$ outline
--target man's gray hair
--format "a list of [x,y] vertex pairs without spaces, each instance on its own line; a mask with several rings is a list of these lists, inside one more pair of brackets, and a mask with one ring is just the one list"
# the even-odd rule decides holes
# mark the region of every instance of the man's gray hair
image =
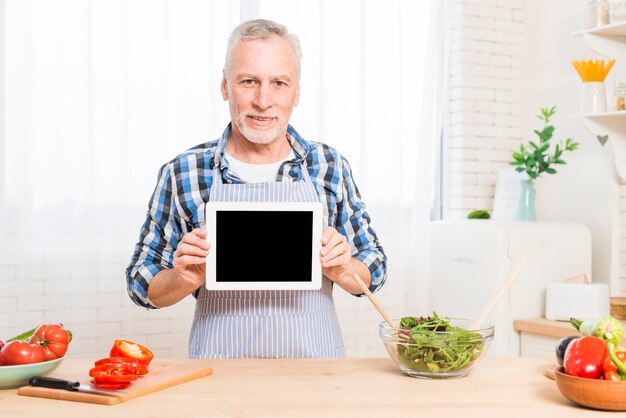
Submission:
[[302,56],[299,39],[295,34],[291,34],[285,26],[279,23],[270,20],[262,19],[257,19],[244,22],[234,28],[228,40],[225,64],[226,71],[229,70],[235,46],[242,40],[266,39],[273,35],[279,36],[286,40],[293,50],[297,65],[297,74],[300,78],[301,66],[300,60]]

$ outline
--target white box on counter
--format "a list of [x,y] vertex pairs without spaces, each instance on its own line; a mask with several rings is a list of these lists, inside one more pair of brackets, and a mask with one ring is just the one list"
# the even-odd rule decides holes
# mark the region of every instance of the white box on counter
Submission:
[[610,297],[608,285],[603,283],[551,283],[547,285],[546,296],[546,310],[545,315],[546,319],[551,320],[568,321],[572,317],[583,320],[598,318],[610,314]]

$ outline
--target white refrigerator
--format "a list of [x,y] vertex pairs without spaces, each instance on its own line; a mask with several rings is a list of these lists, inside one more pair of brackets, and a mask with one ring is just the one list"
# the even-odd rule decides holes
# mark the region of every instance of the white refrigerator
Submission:
[[516,222],[484,220],[434,221],[429,227],[430,259],[428,282],[428,312],[436,311],[438,315],[459,318],[475,319],[501,286],[507,276],[525,260],[527,265],[485,320],[495,325],[495,335],[488,356],[518,356],[520,352],[520,340],[513,323],[517,319],[532,319],[544,317],[546,288],[548,283],[561,282],[568,278],[584,274],[591,280],[591,234],[585,226],[572,223]]

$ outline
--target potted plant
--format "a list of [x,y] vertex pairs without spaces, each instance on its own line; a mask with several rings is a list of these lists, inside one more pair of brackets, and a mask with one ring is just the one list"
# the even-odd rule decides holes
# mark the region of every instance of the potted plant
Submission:
[[533,182],[544,173],[551,174],[556,174],[555,165],[567,164],[562,157],[565,152],[577,150],[579,144],[570,138],[566,138],[565,145],[561,140],[553,149],[551,142],[555,128],[550,123],[550,119],[556,114],[556,106],[549,108],[543,107],[537,117],[545,123],[541,131],[533,130],[538,137],[539,141],[530,141],[526,144],[522,143],[518,151],[512,152],[513,160],[510,164],[517,167],[516,172],[525,172],[529,178],[521,181],[521,194],[517,214],[517,220],[536,221],[534,205],[535,193]]

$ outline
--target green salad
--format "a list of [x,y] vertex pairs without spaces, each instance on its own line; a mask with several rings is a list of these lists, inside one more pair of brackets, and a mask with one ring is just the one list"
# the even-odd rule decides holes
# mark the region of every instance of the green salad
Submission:
[[432,316],[426,317],[405,317],[401,318],[399,337],[406,339],[406,343],[398,343],[397,348],[400,360],[407,367],[419,372],[436,373],[457,371],[467,368],[474,360],[480,356],[484,346],[481,335],[452,325],[448,318],[440,318],[434,311]]

